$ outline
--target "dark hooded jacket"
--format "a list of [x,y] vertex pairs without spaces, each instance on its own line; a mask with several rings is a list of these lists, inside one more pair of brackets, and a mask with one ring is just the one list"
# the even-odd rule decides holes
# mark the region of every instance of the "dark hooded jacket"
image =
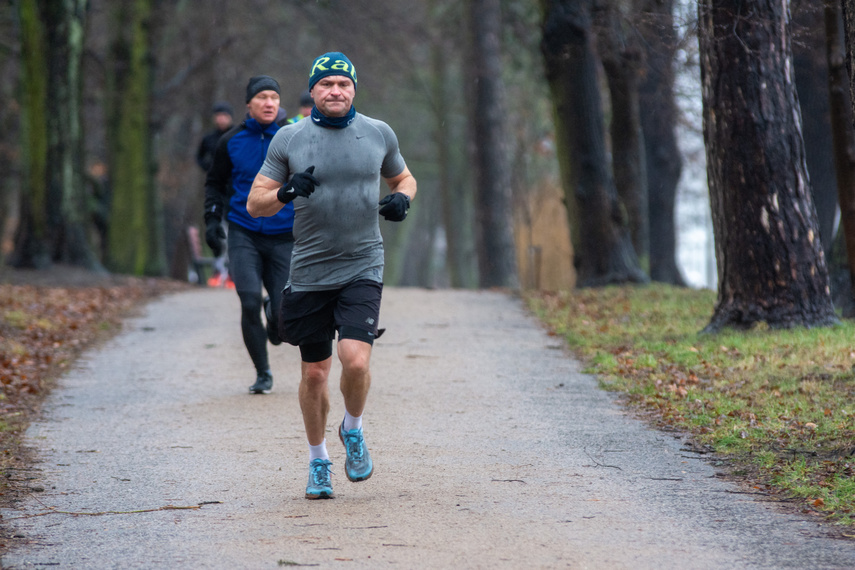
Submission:
[[229,222],[237,224],[249,230],[268,235],[277,235],[292,231],[294,215],[293,204],[286,204],[275,216],[254,218],[246,210],[247,200],[252,184],[266,157],[268,147],[271,140],[280,127],[275,122],[265,126],[250,117],[226,132],[218,141],[212,165],[207,174],[205,186],[205,222],[212,218],[222,220],[224,211],[228,208],[227,218]]

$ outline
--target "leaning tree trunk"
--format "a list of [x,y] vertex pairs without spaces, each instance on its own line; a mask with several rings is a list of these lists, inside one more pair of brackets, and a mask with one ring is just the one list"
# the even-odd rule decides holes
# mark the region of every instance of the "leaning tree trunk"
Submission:
[[836,303],[842,310],[844,317],[851,318],[855,317],[855,124],[853,120],[854,115],[849,100],[848,83],[845,67],[845,47],[843,41],[841,25],[842,17],[839,0],[825,0],[825,29],[829,75],[829,92],[834,161],[836,169],[837,194],[841,213],[841,230],[839,234],[843,236],[845,256],[839,256],[840,261],[830,261],[835,265],[845,267],[844,271],[832,271],[832,275],[840,276],[833,283],[838,284],[849,279],[847,284],[837,288]]
[[18,11],[21,34],[21,114],[23,182],[20,194],[20,213],[14,241],[14,249],[8,260],[9,264],[16,267],[27,267],[44,268],[50,265],[51,260],[48,236],[49,226],[47,217],[48,165],[48,80],[44,71],[47,67],[48,57],[47,33],[37,0],[19,0]]
[[646,163],[640,118],[639,85],[641,61],[641,49],[634,30],[628,31],[624,29],[625,18],[616,5],[608,2],[597,10],[598,47],[603,64],[609,89],[611,104],[610,136],[612,153],[612,167],[616,189],[626,214],[632,243],[643,268],[649,269],[649,226]]
[[583,287],[632,282],[643,282],[648,279],[640,267],[622,215],[614,183],[609,171],[604,134],[604,120],[597,74],[597,61],[594,53],[591,19],[592,0],[542,0],[544,15],[541,48],[552,95],[556,119],[556,138],[560,167],[567,205],[578,287]]
[[472,117],[472,143],[474,148],[476,181],[476,241],[478,253],[479,283],[480,287],[518,287],[518,281],[514,240],[510,175],[506,145],[507,135],[505,131],[506,117],[503,89],[500,39],[501,35],[500,0],[470,0],[469,24],[472,32],[472,48],[471,67],[475,84]]
[[120,0],[113,7],[113,30],[109,83],[108,128],[110,179],[113,191],[108,234],[109,266],[117,272],[133,274],[163,275],[165,271],[165,259],[162,233],[158,231],[161,226],[152,155],[152,132],[150,121],[152,82],[152,57],[150,45],[151,0]]
[[683,286],[685,282],[677,264],[677,231],[675,217],[675,207],[683,160],[678,144],[675,131],[679,115],[674,92],[674,64],[677,42],[673,18],[673,0],[644,0],[640,11],[639,28],[646,49],[643,81],[640,85],[641,124],[645,148],[649,221],[649,271],[651,280]]
[[799,109],[794,82],[786,2],[754,2],[751,17],[746,17],[742,0],[704,0],[698,5],[704,126],[710,196],[719,276],[718,300],[706,332],[716,332],[724,327],[747,328],[762,320],[773,328],[828,325],[836,321],[830,295],[827,270],[817,227],[817,220],[806,170]]

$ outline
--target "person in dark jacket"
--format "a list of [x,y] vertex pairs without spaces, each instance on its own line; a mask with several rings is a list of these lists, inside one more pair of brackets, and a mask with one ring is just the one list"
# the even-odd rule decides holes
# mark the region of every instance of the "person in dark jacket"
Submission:
[[[223,212],[227,210],[229,269],[241,306],[241,325],[244,342],[256,370],[256,382],[248,389],[255,394],[270,393],[273,380],[268,360],[267,343],[280,344],[275,317],[280,303],[282,290],[288,280],[293,242],[292,230],[294,215],[293,206],[283,209],[271,216],[254,218],[246,210],[247,199],[254,179],[264,161],[271,140],[280,127],[276,122],[280,107],[280,86],[276,80],[266,75],[257,75],[249,80],[246,91],[247,118],[227,132],[219,139],[205,183],[205,203],[206,241],[217,257],[225,250],[226,234],[222,226]],[[266,327],[262,320],[262,310],[267,318]],[[267,297],[262,298],[262,285],[267,292]]]
[[198,148],[196,158],[197,164],[206,172],[210,169],[217,143],[222,135],[232,128],[233,124],[233,110],[230,104],[226,102],[217,102],[212,108],[212,120],[214,125],[214,129],[208,132],[203,138]]
[[[233,108],[229,103],[221,101],[214,104],[211,110],[212,120],[214,128],[205,135],[201,141],[196,154],[196,160],[201,169],[207,173],[211,166],[217,143],[223,134],[233,127]],[[208,287],[219,287],[234,288],[234,284],[228,273],[226,256],[223,254],[214,260],[214,273],[208,280]]]

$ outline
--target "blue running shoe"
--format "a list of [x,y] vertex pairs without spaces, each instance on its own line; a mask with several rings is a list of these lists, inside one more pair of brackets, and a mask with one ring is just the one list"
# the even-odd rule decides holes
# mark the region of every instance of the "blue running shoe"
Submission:
[[339,432],[340,438],[345,447],[347,457],[345,465],[346,477],[353,482],[363,481],[371,477],[373,473],[373,464],[368,449],[366,448],[362,428],[348,431],[346,432],[342,421]]
[[310,462],[310,472],[305,497],[308,499],[329,499],[334,497],[330,476],[331,476],[331,461],[322,459],[315,459]]

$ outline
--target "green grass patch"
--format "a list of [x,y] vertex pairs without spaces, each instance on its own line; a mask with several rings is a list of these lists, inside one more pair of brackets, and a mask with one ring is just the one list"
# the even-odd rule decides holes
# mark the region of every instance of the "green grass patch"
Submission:
[[527,306],[557,335],[563,337],[584,364],[586,371],[598,375],[604,387],[625,393],[631,402],[654,412],[660,425],[689,431],[698,442],[729,456],[730,461],[775,492],[802,499],[809,509],[825,513],[841,524],[851,525],[855,506],[855,370],[855,324],[848,321],[829,328],[774,330],[762,325],[747,331],[727,331],[717,334],[701,334],[713,313],[715,292],[658,285],[613,287],[557,293],[526,293]]
[[24,329],[27,327],[29,320],[28,315],[22,311],[14,310],[6,311],[3,315],[3,320],[7,326],[17,329]]

